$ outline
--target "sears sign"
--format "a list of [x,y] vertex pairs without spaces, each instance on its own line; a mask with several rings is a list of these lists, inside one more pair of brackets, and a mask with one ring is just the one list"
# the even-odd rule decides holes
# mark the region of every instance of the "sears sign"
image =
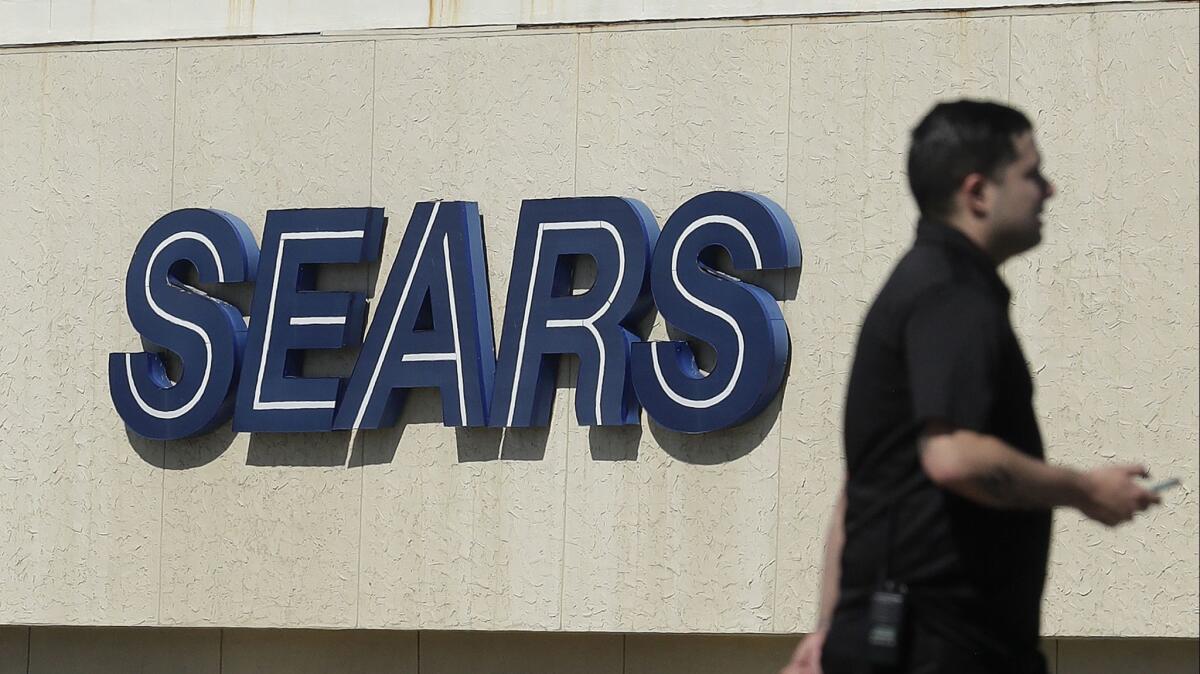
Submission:
[[[130,321],[144,339],[179,356],[183,372],[172,382],[158,353],[113,353],[109,360],[109,383],[115,407],[132,432],[152,439],[179,439],[206,433],[233,417],[233,431],[288,432],[389,427],[397,421],[409,388],[438,388],[446,426],[528,427],[548,424],[560,354],[575,354],[580,361],[574,411],[580,425],[637,425],[641,407],[663,427],[687,433],[712,431],[745,422],[763,409],[781,385],[789,350],[788,332],[775,298],[764,289],[717,271],[711,261],[716,248],[724,249],[738,270],[789,269],[801,265],[801,247],[787,213],[769,199],[752,193],[710,192],[687,201],[672,214],[661,232],[648,208],[632,198],[594,197],[525,200],[520,209],[498,358],[495,352],[481,219],[473,202],[423,202],[416,205],[368,329],[366,298],[360,293],[316,291],[315,267],[322,264],[370,262],[380,259],[387,222],[382,208],[280,209],[267,214],[261,252],[247,226],[235,216],[217,210],[183,209],[165,215],[148,229],[134,251],[125,285]],[[642,341],[630,331],[652,304],[670,326],[711,345],[717,357],[710,371],[701,370],[687,341]],[[349,378],[300,377],[303,351],[360,345],[361,352]],[[180,281],[185,265],[193,266],[201,284],[255,283],[248,327],[238,309]],[[589,290],[573,293],[573,267],[582,255],[594,259],[597,277]]]

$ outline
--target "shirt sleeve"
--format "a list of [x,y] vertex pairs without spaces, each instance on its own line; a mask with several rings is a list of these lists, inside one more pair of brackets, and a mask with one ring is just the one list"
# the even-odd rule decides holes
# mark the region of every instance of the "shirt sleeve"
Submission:
[[998,307],[971,289],[950,287],[933,291],[920,299],[905,325],[904,346],[915,418],[919,422],[941,421],[956,427],[983,433],[987,432],[996,395],[1001,324]]

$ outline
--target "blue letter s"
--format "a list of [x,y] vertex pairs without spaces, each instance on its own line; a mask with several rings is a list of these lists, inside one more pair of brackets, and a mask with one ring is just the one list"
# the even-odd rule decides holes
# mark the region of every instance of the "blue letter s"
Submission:
[[784,210],[765,197],[749,193],[709,192],[687,201],[671,215],[657,243],[651,274],[652,292],[660,313],[669,324],[712,345],[717,354],[715,366],[709,374],[701,371],[687,342],[639,342],[632,347],[634,383],[638,398],[651,417],[668,429],[689,433],[709,432],[743,423],[761,411],[773,397],[782,381],[790,345],[786,325],[775,299],[766,290],[723,274],[706,262],[713,246],[727,250],[737,270],[790,269],[800,265],[801,250],[793,225]]
[[237,379],[247,327],[238,309],[180,282],[178,264],[191,263],[203,283],[233,283],[253,280],[258,261],[258,248],[248,227],[237,217],[217,210],[183,209],[166,214],[147,230],[135,250],[126,279],[126,303],[132,324],[146,340],[177,353],[183,364],[178,383],[169,381],[161,357],[155,353],[111,353],[108,361],[110,393],[118,413],[132,431],[144,437],[161,440],[180,439],[208,432],[231,416],[233,386]]

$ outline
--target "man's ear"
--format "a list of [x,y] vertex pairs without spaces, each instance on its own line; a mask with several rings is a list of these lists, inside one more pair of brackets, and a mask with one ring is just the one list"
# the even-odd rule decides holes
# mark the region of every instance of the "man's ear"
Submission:
[[978,218],[985,218],[990,211],[991,205],[991,196],[988,189],[989,181],[982,173],[972,173],[965,177],[960,187],[959,195],[966,210]]

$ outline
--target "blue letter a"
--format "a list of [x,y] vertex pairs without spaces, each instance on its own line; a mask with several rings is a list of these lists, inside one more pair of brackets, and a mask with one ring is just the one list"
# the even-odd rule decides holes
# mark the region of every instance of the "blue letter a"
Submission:
[[423,202],[416,205],[334,423],[337,429],[380,428],[394,424],[402,408],[407,388],[433,387],[440,389],[445,426],[482,426],[486,423],[495,362],[481,223],[477,205],[472,202]]

